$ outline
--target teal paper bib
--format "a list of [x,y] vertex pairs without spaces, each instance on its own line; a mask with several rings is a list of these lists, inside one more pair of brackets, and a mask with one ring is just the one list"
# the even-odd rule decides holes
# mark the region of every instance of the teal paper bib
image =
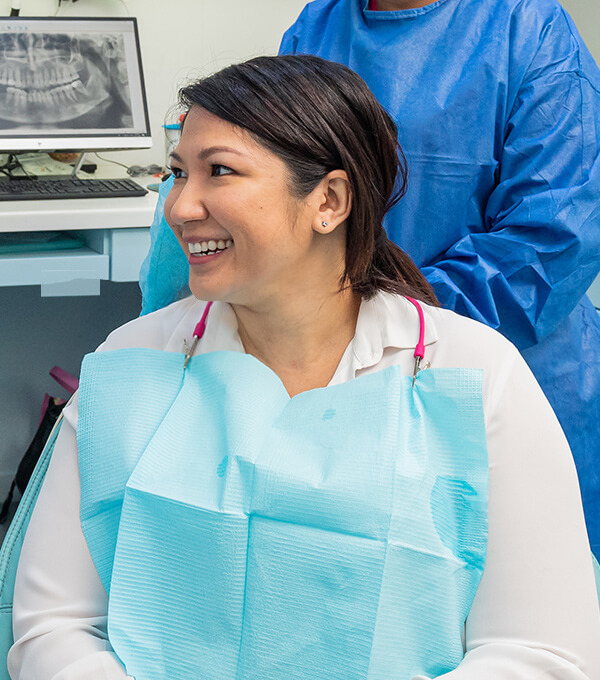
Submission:
[[488,469],[482,402],[482,371],[467,369],[422,370],[415,384],[396,367],[290,398],[276,374],[255,359],[245,354],[219,352],[195,356],[184,371],[183,355],[143,349],[127,349],[87,356],[83,365],[78,433],[82,526],[93,559],[109,597],[109,639],[116,652],[135,680],[408,680],[417,674],[436,677],[455,668],[463,657],[462,630],[483,570],[487,537]]

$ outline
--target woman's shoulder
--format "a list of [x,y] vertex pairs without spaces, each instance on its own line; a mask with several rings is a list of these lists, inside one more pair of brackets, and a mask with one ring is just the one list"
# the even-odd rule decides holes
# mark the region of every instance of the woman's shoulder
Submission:
[[[486,376],[486,382],[494,382],[507,370],[520,360],[519,352],[513,344],[500,333],[484,324],[450,310],[420,302],[419,304],[423,311],[424,325],[423,331],[425,350],[424,360],[435,368],[466,368],[483,370]],[[377,304],[379,321],[390,346],[415,348],[419,338],[419,318],[413,304],[404,297],[387,293],[378,295]]]
[[506,369],[520,358],[520,354],[512,342],[505,337],[498,331],[481,322],[459,314],[451,310],[439,307],[434,307],[425,305],[426,313],[435,329],[437,340],[435,344],[434,353],[437,362],[454,367],[477,368],[483,369],[489,373],[497,373]]
[[[447,356],[453,356],[458,359],[464,356],[471,360],[480,355],[486,356],[492,353],[496,356],[518,352],[513,344],[499,332],[480,322],[461,315],[449,309],[435,306],[419,301],[419,305],[423,311],[424,321],[424,340],[426,346],[442,348]],[[386,329],[387,335],[409,335],[416,346],[419,335],[418,317],[414,304],[405,297],[400,295],[380,292],[374,301],[377,306],[380,322]]]
[[493,349],[495,352],[512,354],[517,351],[514,345],[497,330],[481,322],[465,316],[446,308],[423,305],[438,333],[440,340],[445,344],[450,344],[458,350],[462,348],[470,354],[481,348]]
[[[162,350],[168,350],[174,338],[179,338],[182,332],[181,327],[185,327],[181,337],[191,336],[195,325],[203,308],[206,303],[189,296],[154,312],[134,319],[114,330],[99,347],[97,351],[111,351],[119,349],[135,347]],[[181,351],[179,347],[173,351]]]

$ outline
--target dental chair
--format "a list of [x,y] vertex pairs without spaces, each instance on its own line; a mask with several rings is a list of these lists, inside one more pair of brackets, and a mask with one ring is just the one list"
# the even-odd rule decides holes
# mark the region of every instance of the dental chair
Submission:
[[27,526],[46,473],[63,418],[61,414],[52,430],[36,466],[0,549],[0,680],[10,680],[6,663],[7,654],[13,643],[12,618],[13,596],[18,562]]
[[[62,422],[62,413],[50,435],[12,521],[0,551],[0,680],[10,680],[6,664],[6,658],[9,650],[13,643],[12,614],[14,589],[18,562],[27,526],[45,476]],[[595,573],[598,598],[600,603],[600,566],[592,554],[592,559]]]

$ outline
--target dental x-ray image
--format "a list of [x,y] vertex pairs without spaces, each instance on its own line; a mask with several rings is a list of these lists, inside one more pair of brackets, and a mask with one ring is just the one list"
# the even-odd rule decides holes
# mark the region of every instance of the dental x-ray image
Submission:
[[0,130],[7,130],[120,129],[132,127],[133,119],[123,36],[100,33],[68,34],[9,32],[0,34]]

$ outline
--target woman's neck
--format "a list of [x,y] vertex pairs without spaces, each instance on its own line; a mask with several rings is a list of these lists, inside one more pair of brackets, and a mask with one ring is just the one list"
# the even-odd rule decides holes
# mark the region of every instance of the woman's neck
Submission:
[[331,379],[348,344],[354,336],[361,298],[350,289],[318,297],[312,296],[308,290],[294,299],[285,300],[282,304],[257,311],[244,306],[232,305],[237,318],[239,334],[246,351],[271,368],[280,378],[291,396],[305,390],[326,386]]

